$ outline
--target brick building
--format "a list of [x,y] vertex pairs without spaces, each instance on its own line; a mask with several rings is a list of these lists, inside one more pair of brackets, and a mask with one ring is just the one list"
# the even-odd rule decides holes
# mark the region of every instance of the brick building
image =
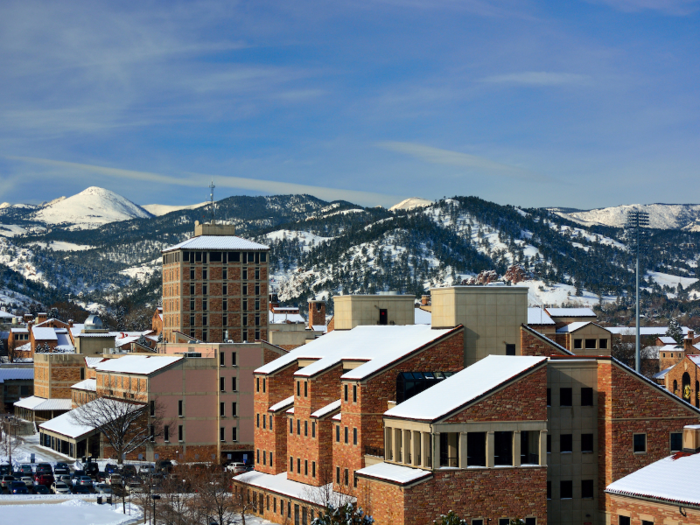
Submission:
[[665,374],[664,378],[666,390],[680,397],[689,403],[700,408],[700,354],[684,354],[683,358]]
[[174,342],[178,340],[177,331],[199,341],[223,342],[227,341],[238,342],[268,340],[268,308],[269,278],[268,271],[269,247],[235,236],[235,226],[212,224],[201,224],[195,222],[195,237],[163,250],[163,333],[165,342]]
[[[527,325],[530,315],[517,287],[471,287],[432,291],[432,326],[350,326],[336,330],[255,371],[256,471],[236,477],[238,487],[257,499],[259,514],[273,522],[307,523],[325,500],[356,501],[380,523],[426,523],[451,509],[478,525],[520,517],[528,523],[605,524],[605,486],[674,452],[684,426],[700,422],[699,410],[610,357],[609,333],[587,321],[567,320],[581,324],[570,334],[587,327],[579,339],[596,338],[596,346],[571,343],[572,350],[555,341],[548,321],[549,337]],[[557,311],[562,327],[566,311]],[[472,390],[483,383],[484,391]]]

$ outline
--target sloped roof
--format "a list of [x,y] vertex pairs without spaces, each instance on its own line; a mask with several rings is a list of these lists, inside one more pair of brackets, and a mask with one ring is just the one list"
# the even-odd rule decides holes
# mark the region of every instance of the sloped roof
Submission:
[[314,496],[317,490],[321,490],[330,495],[330,503],[337,505],[341,501],[355,502],[356,498],[343,495],[332,490],[332,484],[315,488],[304,483],[288,480],[286,472],[274,475],[254,471],[250,471],[239,475],[233,479],[254,486],[269,490],[276,493],[304,501],[317,504]]
[[555,322],[550,316],[544,308],[538,308],[528,307],[528,318],[527,325],[555,325]]
[[294,313],[276,312],[269,311],[268,315],[270,324],[284,324],[288,323],[297,324],[306,324],[306,319],[302,315],[298,313]]
[[[661,326],[659,327],[640,327],[640,335],[645,336],[665,336],[668,330],[669,326]],[[624,335],[632,335],[636,334],[636,328],[633,326],[619,326],[615,327],[604,327],[613,334]],[[683,334],[687,335],[689,328],[687,327],[681,327]]]
[[592,309],[588,308],[546,308],[548,314],[552,317],[597,317],[595,313]]
[[51,327],[33,327],[32,332],[35,340],[40,340],[45,341],[43,340],[52,341],[57,340],[57,337],[55,329]]
[[0,367],[0,385],[5,381],[16,380],[33,380],[34,376],[34,369],[32,368],[4,367]]
[[[57,433],[70,438],[78,438],[95,430],[96,426],[79,424],[74,418],[74,413],[92,405],[103,401],[95,400],[39,425],[41,429]],[[125,403],[114,400],[110,400],[111,402],[122,405],[137,406],[143,406]],[[104,419],[101,423],[105,423]]]
[[201,235],[203,236],[194,237],[178,244],[162,250],[162,253],[178,250],[186,249],[191,250],[240,250],[261,251],[270,250],[269,246],[257,243],[235,236],[213,236]]
[[432,316],[431,312],[424,310],[420,308],[414,308],[414,324],[421,324],[432,325]]
[[294,401],[294,397],[293,395],[269,407],[268,411],[274,412],[278,411],[282,409],[290,406],[293,405]]
[[580,329],[592,323],[589,321],[585,322],[574,322],[559,328],[555,331],[558,333],[571,333]]
[[54,398],[48,399],[35,396],[31,396],[14,403],[14,406],[34,411],[61,410],[70,410],[72,407],[72,403],[71,399]]
[[673,369],[675,365],[667,368],[657,373],[652,376],[653,379],[663,379],[669,371]]
[[320,418],[324,417],[338,410],[340,410],[341,406],[341,399],[339,399],[331,403],[312,413],[310,417]]
[[151,374],[184,359],[182,356],[152,356],[131,355],[115,359],[111,359],[96,365],[95,368],[98,372],[104,372],[123,373],[145,375]]
[[99,364],[109,359],[101,357],[85,357],[85,362],[87,367],[91,369],[92,369],[96,368]]
[[71,386],[72,389],[90,391],[96,391],[96,379],[86,379],[82,381]]
[[700,505],[700,491],[697,484],[700,480],[700,454],[687,455],[680,453],[675,455],[664,458],[638,470],[618,480],[607,486],[605,492],[630,497],[650,498],[669,502],[675,505]]
[[356,474],[397,484],[404,485],[417,481],[424,478],[428,478],[432,477],[432,472],[425,470],[413,468],[381,462],[358,470]]
[[674,338],[673,338],[669,336],[659,336],[659,339],[663,345],[677,345],[677,343]]
[[441,418],[477,399],[522,374],[546,362],[547,357],[519,356],[504,356],[490,355],[485,358],[396,406],[383,414],[387,417],[392,417],[426,421],[433,421]]

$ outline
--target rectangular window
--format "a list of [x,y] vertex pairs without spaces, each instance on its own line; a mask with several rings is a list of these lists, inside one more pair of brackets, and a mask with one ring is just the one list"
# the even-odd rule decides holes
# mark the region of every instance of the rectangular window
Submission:
[[513,432],[494,432],[494,465],[513,465]]
[[233,418],[237,416],[237,404],[236,402],[232,402],[231,414]]
[[547,499],[550,500],[552,499],[552,488],[551,481],[547,481]]
[[589,338],[585,339],[585,348],[588,349],[595,349],[596,347],[597,340],[595,339],[587,339]]
[[236,356],[236,352],[232,352],[231,357],[231,366],[237,366]]
[[183,400],[179,400],[178,403],[178,416],[181,417],[183,416]]
[[[228,296],[228,286],[227,284],[223,284],[222,287],[222,295],[226,296],[227,294]],[[226,309],[225,307],[224,309]]]
[[[195,295],[195,285],[193,284],[191,285],[190,286],[190,295]],[[192,309],[194,309],[193,307]]]
[[221,377],[220,380],[220,390],[221,392],[225,392],[225,378]]
[[202,300],[202,310],[206,311],[208,308],[208,302],[206,298]]
[[304,436],[307,437],[308,435],[308,421],[304,421]]
[[682,450],[682,433],[670,433],[670,448],[671,452],[677,452]]
[[260,413],[256,414],[256,427],[259,428],[260,426]]
[[644,525],[654,525],[654,522],[650,521],[642,520],[641,524]]
[[299,381],[297,381],[297,397],[301,397],[300,388],[301,390],[301,382]]
[[257,285],[255,287],[255,295],[259,295],[260,293],[260,287],[261,286]]
[[340,426],[338,425],[336,425],[336,442],[340,443]]
[[573,482],[570,480],[562,480],[560,483],[560,499],[572,499],[573,495]]
[[269,426],[270,430],[273,430],[273,416],[271,415],[269,415]]
[[631,521],[630,517],[626,516],[620,516],[622,515],[618,516],[618,524],[621,525],[631,525]]
[[560,406],[564,407],[568,407],[572,406],[572,388],[560,388]]
[[231,390],[235,392],[236,390],[237,392],[237,379],[236,377],[232,377],[231,380]]
[[584,499],[593,499],[594,495],[594,484],[593,480],[582,480],[581,485],[581,497]]
[[220,405],[220,415],[221,417],[225,417],[225,403],[221,402]]
[[349,483],[349,471],[346,467],[346,469],[344,469],[343,477],[344,481],[344,485],[347,486]]
[[228,252],[228,262],[240,262],[240,252]]
[[222,273],[222,279],[224,279],[224,280],[228,278],[227,269],[228,268],[223,268]]
[[315,438],[316,436],[316,421],[312,422],[312,438]]
[[356,403],[357,401],[357,385],[353,385],[353,402]]
[[300,474],[301,474],[301,462],[300,458],[297,458],[297,473]]
[[316,476],[316,464],[314,460],[312,463],[312,477],[315,478]]
[[560,437],[560,453],[572,453],[572,434],[562,434]]
[[344,428],[344,440],[345,444],[348,444],[349,442],[348,435],[349,437],[349,429],[346,425]]
[[523,431],[520,433],[521,439],[521,464],[535,465],[539,464],[539,431]]
[[[220,429],[220,441],[224,442],[225,440],[225,429],[226,428],[222,427]],[[258,453],[259,455],[259,450]]]
[[547,434],[547,453],[551,453],[551,434]]
[[194,315],[190,315],[190,326],[194,326],[195,324],[195,317]]
[[297,435],[301,436],[301,420],[299,419],[297,419]]
[[208,289],[207,285],[202,285],[202,293],[203,295],[207,295],[208,293]]
[[308,397],[308,383],[306,382],[304,382],[304,397]]
[[525,525],[536,525],[537,523],[537,519],[534,517],[527,517],[525,520]]
[[267,379],[263,378],[263,393],[267,392],[266,391],[266,380]]
[[190,301],[190,310],[193,311],[195,310],[195,301],[196,300],[192,299]]
[[225,353],[222,351],[220,351],[220,366],[223,367],[225,366]]
[[581,406],[594,406],[593,397],[593,388],[587,387],[582,387],[581,390]]
[[178,439],[179,441],[183,441],[183,425],[179,425],[178,428]]
[[506,344],[506,355],[509,356],[515,356],[516,354],[516,345],[514,344]]
[[150,416],[155,416],[155,401],[151,401],[149,402]]
[[547,388],[547,406],[550,407],[551,405],[551,388]]
[[248,293],[248,289],[247,285],[243,285],[242,288],[242,295],[247,295]]
[[599,348],[602,349],[607,349],[608,347],[608,340],[606,339],[600,339],[599,342]]
[[486,433],[482,432],[469,432],[467,435],[467,466],[486,466]]
[[574,339],[574,349],[581,349],[582,347],[583,340],[581,339]]
[[358,435],[357,428],[353,428],[353,445],[357,445],[358,443]]
[[256,392],[260,392],[260,377],[256,378]]
[[477,519],[472,519],[471,524],[472,525],[484,525],[484,523],[483,519],[479,519],[481,518]]
[[293,472],[293,458],[291,455],[289,459],[290,459],[289,468],[290,472]]
[[247,280],[248,278],[248,270],[247,268],[243,268],[242,271],[242,278],[243,280]]
[[586,453],[592,453],[594,450],[594,435],[589,433],[590,434],[581,434],[581,452]]
[[307,476],[308,476],[308,460],[305,460],[304,463],[304,475]]
[[202,271],[202,279],[208,279],[208,272],[207,268],[203,268]]
[[242,304],[242,309],[243,311],[247,311],[247,299],[243,299]]
[[633,453],[646,453],[646,434],[633,434]]
[[290,434],[293,434],[293,419],[290,418],[289,421],[289,430]]
[[266,429],[266,424],[267,418],[264,413],[262,417],[263,429]]
[[498,525],[510,525],[511,521],[510,518],[499,518],[498,521]]
[[339,486],[340,482],[340,468],[338,465],[336,468],[336,482]]
[[344,386],[344,400],[347,404],[348,400],[348,386],[346,383]]
[[255,309],[256,311],[260,309],[260,300],[258,299],[259,300],[255,300]]
[[164,440],[165,442],[169,442],[169,426],[165,425],[163,428]]
[[[203,326],[207,326],[208,324],[208,316],[205,314],[203,314],[202,317],[202,324]],[[206,339],[206,336],[203,335],[203,339]]]

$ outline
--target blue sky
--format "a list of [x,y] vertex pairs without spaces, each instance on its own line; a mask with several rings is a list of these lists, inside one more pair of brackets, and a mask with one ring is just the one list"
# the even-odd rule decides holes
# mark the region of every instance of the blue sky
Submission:
[[310,193],[327,200],[345,199],[364,205],[391,205],[410,195],[431,199],[455,195],[473,195],[504,204],[590,208],[629,203],[697,203],[700,173],[700,0],[602,0],[559,2],[464,0],[345,0],[341,2],[233,2],[97,2],[2,1],[0,13],[0,201],[37,203],[98,185],[117,192],[140,204],[189,204],[206,200],[211,178],[217,186],[217,198],[238,194]]

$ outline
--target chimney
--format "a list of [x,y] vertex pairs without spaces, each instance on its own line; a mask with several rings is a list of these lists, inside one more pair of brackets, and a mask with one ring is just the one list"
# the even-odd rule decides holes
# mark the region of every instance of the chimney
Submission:
[[47,320],[47,313],[41,312],[42,313],[37,313],[37,324],[44,322]]
[[684,355],[698,354],[698,350],[694,347],[693,342],[693,338],[694,334],[693,331],[689,331],[687,336],[683,340]]
[[73,327],[74,323],[73,319],[69,319],[68,321],[68,325],[71,329]]
[[309,301],[309,328],[313,329],[314,326],[326,326],[326,306],[325,301]]
[[422,295],[421,300],[421,304],[424,306],[430,305],[430,295]]
[[682,439],[683,451],[693,453],[700,452],[700,425],[688,425],[683,428],[683,435]]

